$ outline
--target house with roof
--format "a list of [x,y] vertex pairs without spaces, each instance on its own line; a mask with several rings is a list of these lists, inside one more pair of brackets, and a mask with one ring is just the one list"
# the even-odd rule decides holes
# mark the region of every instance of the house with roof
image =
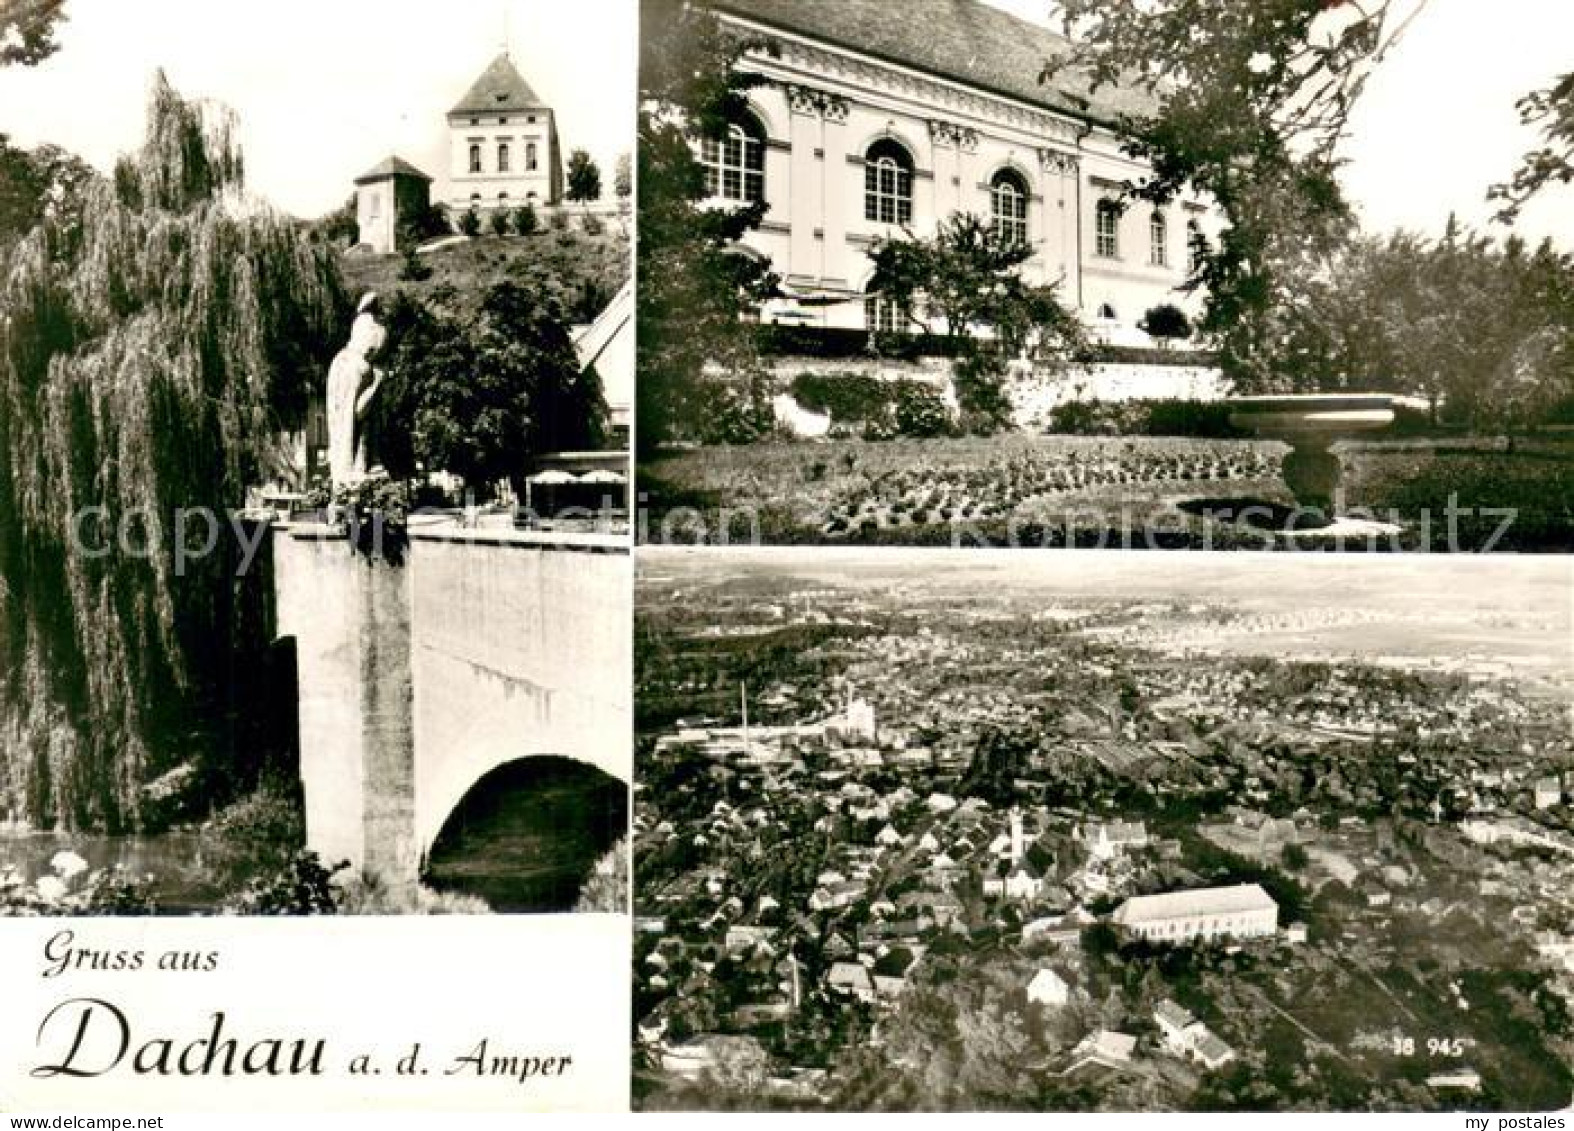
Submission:
[[1533,784],[1533,799],[1534,807],[1538,810],[1548,809],[1559,804],[1562,797],[1561,784],[1557,776],[1553,775],[1539,778]]
[[447,114],[450,147],[449,204],[456,213],[468,209],[516,208],[526,204],[554,206],[563,198],[563,171],[554,111],[533,90],[505,51],[492,61]]
[[1068,1003],[1071,996],[1071,986],[1054,970],[1044,966],[1036,972],[1026,987],[1026,992],[1029,1002],[1050,1006],[1060,1006]]
[[1149,843],[1149,835],[1144,822],[1111,821],[1091,823],[1084,827],[1082,834],[1084,846],[1093,858],[1103,860],[1111,859],[1127,851],[1145,848]]
[[1101,1029],[1087,1035],[1072,1051],[1072,1064],[1060,1073],[1064,1076],[1089,1066],[1095,1065],[1117,1070],[1129,1067],[1135,1051],[1137,1040],[1136,1036],[1112,1030]]
[[859,963],[846,961],[833,963],[827,975],[827,983],[830,989],[836,992],[852,995],[863,1001],[872,1003],[877,997],[874,981],[868,969]]
[[377,254],[391,254],[397,250],[399,225],[406,220],[413,220],[425,214],[430,207],[430,193],[432,178],[411,163],[396,155],[390,155],[354,180],[358,231],[358,242]]
[[1211,1071],[1235,1059],[1235,1051],[1185,1008],[1170,999],[1165,999],[1156,1006],[1153,1015],[1166,1048],[1173,1054],[1198,1061]]
[[1258,883],[1177,891],[1129,898],[1112,913],[1111,922],[1137,938],[1155,942],[1178,943],[1227,937],[1241,939],[1272,935],[1277,932],[1278,904]]

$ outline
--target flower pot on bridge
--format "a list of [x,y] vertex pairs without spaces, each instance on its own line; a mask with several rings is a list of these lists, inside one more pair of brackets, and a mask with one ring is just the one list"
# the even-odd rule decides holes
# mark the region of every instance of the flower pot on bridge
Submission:
[[1308,394],[1231,398],[1231,424],[1260,436],[1279,440],[1292,446],[1282,463],[1281,475],[1300,506],[1318,509],[1331,520],[1341,473],[1339,457],[1330,450],[1334,442],[1388,427],[1395,419],[1393,396],[1386,394],[1356,393],[1348,394]]

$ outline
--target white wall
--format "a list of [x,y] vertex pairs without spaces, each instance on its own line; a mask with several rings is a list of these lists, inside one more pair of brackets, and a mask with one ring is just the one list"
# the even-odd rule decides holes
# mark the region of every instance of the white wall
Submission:
[[[1095,204],[1123,181],[1140,178],[1143,168],[1122,154],[1116,134],[1052,112],[790,36],[776,36],[778,54],[751,57],[749,65],[774,81],[749,92],[750,104],[765,130],[767,216],[747,242],[769,259],[791,289],[846,296],[831,306],[805,306],[783,300],[766,307],[767,320],[858,329],[866,325],[861,297],[873,267],[865,252],[874,238],[900,235],[901,228],[864,219],[864,153],[872,142],[886,136],[906,147],[914,162],[912,231],[920,237],[932,235],[939,221],[957,210],[991,215],[990,180],[1004,166],[1016,170],[1029,186],[1029,241],[1035,251],[1024,272],[1036,284],[1060,283],[1062,300],[1082,311],[1097,335],[1120,344],[1151,345],[1135,325],[1152,306],[1171,302],[1195,316],[1201,297],[1180,291],[1187,263],[1186,220],[1197,214],[1208,232],[1217,224],[1196,202],[1167,205],[1167,264],[1150,263],[1149,205],[1131,204],[1120,219],[1118,257],[1095,256]],[[1096,322],[1093,315],[1105,303],[1117,312],[1113,322]]]
[[[450,117],[449,203],[458,210],[468,208],[477,194],[480,208],[496,207],[500,193],[507,193],[507,207],[521,207],[533,192],[539,205],[554,204],[552,170],[556,137],[552,110],[535,109],[498,115]],[[507,143],[510,148],[510,169],[506,174],[498,170],[498,144]],[[481,145],[481,173],[470,173],[469,152],[471,144]],[[536,168],[532,172],[527,165],[528,145],[536,145]]]

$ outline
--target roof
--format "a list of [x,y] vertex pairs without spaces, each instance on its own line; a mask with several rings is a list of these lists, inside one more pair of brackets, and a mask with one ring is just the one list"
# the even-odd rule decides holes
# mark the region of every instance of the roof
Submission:
[[1087,1041],[1093,1054],[1124,1061],[1131,1059],[1137,1042],[1134,1036],[1117,1031],[1107,1030],[1100,1030],[1090,1036]]
[[1095,825],[1090,828],[1089,837],[1096,837],[1101,831],[1109,842],[1124,843],[1147,839],[1145,823],[1140,821],[1130,822],[1117,820],[1106,823]]
[[354,180],[355,185],[396,176],[415,177],[428,182],[433,181],[431,177],[415,166],[396,155],[390,155]]
[[1186,1029],[1195,1019],[1191,1013],[1173,1000],[1165,999],[1156,1006],[1154,1013],[1158,1020],[1177,1030]]
[[1053,969],[1045,967],[1039,969],[1030,981],[1028,987],[1030,991],[1034,988],[1049,988],[1070,989],[1064,978]]
[[873,984],[868,970],[860,964],[849,962],[836,962],[831,967],[828,977],[832,985],[844,985],[856,988],[867,988]]
[[460,115],[547,108],[520,74],[505,52],[495,58],[456,105],[449,111],[450,115]]
[[1194,1039],[1193,1046],[1198,1055],[1207,1063],[1216,1064],[1235,1055],[1233,1050],[1210,1030],[1205,1029]]
[[1277,911],[1278,905],[1258,883],[1220,887],[1204,888],[1133,897],[1127,900],[1114,912],[1113,921],[1124,924],[1166,920],[1198,915],[1215,915],[1261,910]]
[[742,18],[1043,107],[1114,125],[1123,116],[1152,115],[1157,102],[1143,90],[1105,85],[1093,93],[1085,76],[1068,71],[1057,75],[1053,85],[1038,82],[1046,60],[1065,54],[1071,42],[1046,27],[1025,21],[976,0],[907,0],[900,6],[901,18],[894,18],[890,0],[701,0],[713,10]]

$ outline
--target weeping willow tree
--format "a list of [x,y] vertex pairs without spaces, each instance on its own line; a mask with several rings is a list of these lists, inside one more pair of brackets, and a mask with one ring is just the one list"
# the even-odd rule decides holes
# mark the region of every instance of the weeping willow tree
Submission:
[[[153,806],[148,784],[179,780],[190,794],[218,798],[254,782],[271,756],[259,673],[266,671],[267,585],[257,569],[238,577],[238,539],[222,537],[216,551],[178,567],[174,547],[177,510],[207,507],[223,522],[255,481],[280,429],[299,426],[311,386],[320,381],[347,306],[333,261],[286,217],[246,196],[233,115],[177,96],[160,72],[153,80],[145,146],[86,188],[79,219],[68,225],[46,218],[0,264],[0,811],[38,824],[115,831],[143,826]],[[200,546],[205,527],[193,520],[190,544]]]

